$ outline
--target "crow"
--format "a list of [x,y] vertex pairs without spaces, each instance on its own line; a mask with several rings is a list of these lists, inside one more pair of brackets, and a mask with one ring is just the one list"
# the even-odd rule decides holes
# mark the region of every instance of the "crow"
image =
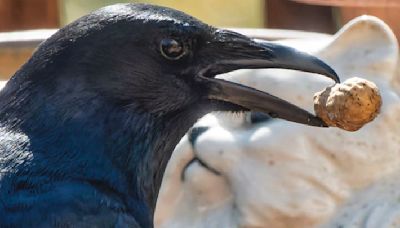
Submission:
[[239,112],[253,110],[267,113],[274,117],[313,126],[325,126],[321,120],[304,110],[272,95],[235,83],[214,78],[216,75],[244,68],[285,68],[321,74],[338,82],[339,78],[329,66],[317,58],[290,48],[267,42],[260,42],[231,31],[215,28],[177,10],[145,4],[117,4],[97,10],[64,27],[40,45],[33,55],[9,81],[0,94],[0,227],[152,227],[157,196],[167,163],[175,146],[197,119],[212,111],[228,111]]

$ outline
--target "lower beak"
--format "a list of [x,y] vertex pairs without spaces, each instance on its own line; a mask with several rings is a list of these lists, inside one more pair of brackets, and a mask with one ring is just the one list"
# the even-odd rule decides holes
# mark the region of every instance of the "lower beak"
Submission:
[[204,70],[200,74],[198,78],[208,89],[208,99],[220,100],[235,104],[254,111],[258,111],[266,113],[275,118],[279,118],[311,126],[326,127],[326,124],[320,119],[307,111],[300,108],[288,102],[270,94],[239,84],[223,80],[214,78],[215,74],[225,73],[233,70],[240,69],[275,68],[290,69],[319,74],[323,75],[330,78],[336,82],[341,82],[334,70],[322,61],[315,57],[288,47],[266,42],[257,42],[239,34],[224,30],[219,30],[220,38],[221,42],[215,42],[217,55],[217,59]]

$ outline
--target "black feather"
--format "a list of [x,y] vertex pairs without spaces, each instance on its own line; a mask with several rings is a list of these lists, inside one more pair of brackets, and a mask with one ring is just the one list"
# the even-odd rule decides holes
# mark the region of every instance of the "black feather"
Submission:
[[[126,225],[133,227],[151,227],[158,192],[166,165],[176,144],[198,118],[220,106],[235,110],[235,105],[212,102],[207,99],[202,87],[195,83],[193,77],[199,69],[196,51],[205,45],[215,29],[181,12],[166,8],[141,4],[120,4],[101,9],[79,19],[59,31],[41,45],[31,58],[10,80],[0,95],[0,227],[37,227],[70,226],[77,227],[100,226],[104,227]],[[176,37],[191,45],[190,53],[178,61],[172,62],[159,54],[159,41],[166,37]]]

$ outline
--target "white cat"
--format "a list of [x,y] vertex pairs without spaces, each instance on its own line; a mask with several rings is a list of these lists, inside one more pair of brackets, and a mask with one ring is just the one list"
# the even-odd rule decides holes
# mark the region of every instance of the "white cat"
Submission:
[[[196,126],[206,126],[194,141],[185,136],[177,147],[168,166],[159,198],[155,222],[158,227],[313,227],[324,226],[331,227],[378,227],[389,226],[400,221],[400,205],[399,201],[400,191],[400,162],[400,81],[397,75],[398,49],[397,41],[391,30],[379,19],[367,15],[355,19],[345,26],[334,36],[316,40],[289,40],[279,42],[316,55],[327,62],[335,69],[343,81],[350,77],[358,76],[375,82],[380,89],[383,100],[382,112],[375,121],[352,133],[333,128],[325,129],[309,127],[280,120],[268,120],[257,123],[249,121],[249,115],[227,114],[208,114]],[[275,95],[312,111],[312,98],[314,93],[324,88],[332,82],[322,77],[311,77],[306,73],[285,70],[271,69],[269,70],[244,70],[225,75],[227,79],[240,82]]]

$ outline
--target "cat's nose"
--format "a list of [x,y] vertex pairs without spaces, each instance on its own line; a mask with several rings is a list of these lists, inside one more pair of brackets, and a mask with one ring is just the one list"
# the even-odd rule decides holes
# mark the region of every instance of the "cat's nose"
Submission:
[[200,126],[198,127],[194,127],[189,131],[188,136],[189,142],[193,145],[194,145],[198,137],[209,129],[209,127]]
[[249,122],[252,124],[256,124],[266,122],[272,120],[273,118],[267,114],[260,112],[251,112],[249,118]]

